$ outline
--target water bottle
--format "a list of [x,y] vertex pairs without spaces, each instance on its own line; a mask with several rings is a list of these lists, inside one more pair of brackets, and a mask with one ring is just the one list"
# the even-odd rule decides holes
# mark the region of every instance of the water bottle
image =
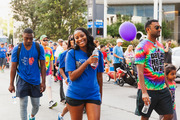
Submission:
[[[98,58],[99,54],[98,48],[95,48],[92,54],[93,55],[98,55],[93,57]],[[98,63],[91,63],[92,68],[93,67],[96,67]]]
[[16,98],[16,93],[14,91],[12,94],[12,100],[13,104],[16,104],[17,103]]
[[[146,105],[145,103],[142,110],[142,113],[147,114],[150,106],[150,104]],[[151,102],[151,97],[149,97],[149,98]]]

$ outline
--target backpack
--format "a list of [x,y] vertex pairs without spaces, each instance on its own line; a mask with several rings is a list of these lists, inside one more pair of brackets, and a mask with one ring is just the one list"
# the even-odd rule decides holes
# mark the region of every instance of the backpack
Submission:
[[[17,65],[18,67],[19,61],[19,57],[21,49],[23,43],[21,43],[18,45],[17,56]],[[39,61],[40,51],[40,47],[39,43],[35,42],[35,45],[38,52],[38,59]],[[19,71],[18,68],[17,69],[17,71]],[[39,62],[38,63],[39,65]]]

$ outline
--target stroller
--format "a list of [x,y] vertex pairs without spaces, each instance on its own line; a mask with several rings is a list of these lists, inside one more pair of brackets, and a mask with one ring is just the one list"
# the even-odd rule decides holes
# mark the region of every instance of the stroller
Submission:
[[[137,71],[135,63],[134,65],[134,60],[135,59],[131,58],[131,65],[129,65],[125,63],[125,59],[124,58],[122,63],[121,61],[121,63],[124,68],[124,69],[123,71],[120,67],[116,69],[117,71],[117,78],[119,77],[120,73],[124,72],[123,73],[125,74],[122,75],[122,79],[118,81],[120,82],[118,83],[120,86],[124,86],[125,82],[126,83],[137,88]],[[109,79],[107,80],[110,81],[110,79],[114,79],[114,71],[109,71],[111,72],[108,72]]]

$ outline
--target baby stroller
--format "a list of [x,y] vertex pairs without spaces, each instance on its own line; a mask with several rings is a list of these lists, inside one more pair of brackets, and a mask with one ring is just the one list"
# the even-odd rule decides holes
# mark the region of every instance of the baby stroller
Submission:
[[[125,58],[121,63],[124,68],[124,69],[123,71],[120,67],[116,69],[117,71],[117,79],[122,71],[124,74],[122,75],[122,79],[118,80],[120,82],[118,83],[120,86],[124,86],[125,82],[126,83],[132,86],[137,87],[137,72],[136,65],[134,63],[133,57],[132,60],[130,61],[132,61],[130,65],[129,65],[125,63]],[[110,79],[114,79],[114,71],[110,71],[109,73],[108,71],[109,80],[107,81],[110,81]]]

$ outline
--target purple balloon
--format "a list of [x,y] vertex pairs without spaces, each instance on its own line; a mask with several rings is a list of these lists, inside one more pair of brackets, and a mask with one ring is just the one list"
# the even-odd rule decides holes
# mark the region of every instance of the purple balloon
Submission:
[[130,22],[125,22],[121,24],[119,28],[119,33],[122,38],[127,41],[131,41],[134,40],[135,36],[136,37],[137,30],[134,24]]

